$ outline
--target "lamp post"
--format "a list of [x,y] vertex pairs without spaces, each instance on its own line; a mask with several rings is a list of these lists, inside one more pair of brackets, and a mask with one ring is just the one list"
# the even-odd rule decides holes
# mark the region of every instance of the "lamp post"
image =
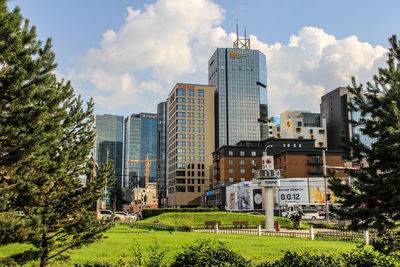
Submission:
[[327,173],[326,168],[327,170],[326,161],[326,154],[325,147],[322,151],[323,163],[323,170],[324,182],[325,198],[325,202],[326,218],[328,223],[329,221],[329,210],[328,195],[327,190],[328,192],[327,183]]

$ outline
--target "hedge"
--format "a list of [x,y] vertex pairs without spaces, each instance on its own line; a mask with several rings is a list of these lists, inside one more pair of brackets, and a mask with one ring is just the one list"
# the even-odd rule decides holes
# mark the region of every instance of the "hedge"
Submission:
[[147,209],[143,209],[142,212],[142,218],[145,219],[152,217],[168,212],[218,212],[218,208],[216,207],[212,208],[167,208]]

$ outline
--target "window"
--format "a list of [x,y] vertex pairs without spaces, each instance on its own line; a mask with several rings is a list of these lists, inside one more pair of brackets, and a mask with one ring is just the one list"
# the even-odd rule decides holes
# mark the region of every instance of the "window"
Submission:
[[182,125],[186,124],[186,120],[182,119],[177,119],[177,125]]
[[320,147],[324,147],[324,143],[323,142],[319,142],[318,145]]
[[286,147],[286,144],[282,144],[283,147]]
[[313,134],[313,129],[310,129],[309,132],[311,134]]
[[177,163],[177,169],[185,169],[186,168],[186,164],[184,163]]
[[202,187],[198,186],[198,192],[201,192],[201,188]]
[[240,164],[243,165],[245,164],[245,161],[244,160],[240,160]]
[[245,180],[246,179],[242,177],[241,179],[240,177],[241,182],[244,182]]
[[230,177],[232,178],[229,178],[229,182],[234,182],[234,178]]
[[177,91],[177,96],[185,96],[186,95],[186,91],[187,90],[183,89],[178,88]]
[[186,103],[186,99],[184,98],[177,98],[177,103]]
[[185,184],[185,179],[176,179],[176,183],[179,184]]
[[186,146],[186,142],[184,141],[177,141],[176,144],[176,146]]
[[233,169],[229,169],[228,171],[229,173],[233,173],[235,171]]
[[[184,112],[177,112],[177,117],[186,117],[186,113]],[[190,117],[190,112],[189,115]]]
[[240,151],[240,156],[245,156],[245,152],[244,151]]
[[188,96],[190,97],[194,97],[194,89],[190,89],[186,90],[188,91]]
[[[186,106],[184,105],[177,105],[177,110],[186,110]],[[189,105],[189,107],[190,107],[190,106]],[[189,108],[189,110],[190,110],[190,109]]]
[[289,144],[288,142],[287,147],[290,147],[290,143]]
[[177,161],[186,161],[186,157],[184,156],[177,156]]
[[228,161],[229,165],[233,165],[233,160],[230,160]]
[[252,166],[256,166],[256,161],[255,160],[251,160],[251,164]]
[[296,144],[293,144],[293,147],[296,147]]
[[300,133],[301,132],[301,128],[296,128],[296,133]]
[[180,126],[178,127],[177,128],[177,132],[185,132],[186,130],[186,128],[181,126]]
[[324,134],[325,132],[325,130],[321,129],[323,130],[319,130],[319,134]]
[[177,151],[178,154],[185,154],[186,152],[186,150],[182,148],[178,148]]
[[176,186],[176,192],[185,192],[185,186]]
[[300,121],[298,121],[297,124],[298,127],[301,127],[302,126],[302,122]]
[[177,139],[185,139],[186,137],[186,135],[184,134],[177,134]]
[[233,156],[233,151],[228,151],[228,155],[231,156]]
[[256,156],[256,151],[252,151],[251,154],[251,156]]
[[243,174],[245,173],[245,169],[240,169],[240,173]]
[[298,144],[298,147],[301,148],[302,146],[302,144]]
[[204,97],[204,90],[198,90],[198,97]]

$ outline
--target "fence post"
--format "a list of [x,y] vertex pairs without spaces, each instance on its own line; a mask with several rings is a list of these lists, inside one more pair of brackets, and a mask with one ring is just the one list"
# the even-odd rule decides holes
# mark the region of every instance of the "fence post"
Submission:
[[262,236],[261,227],[261,226],[259,223],[257,227],[258,232],[258,236]]
[[310,240],[314,240],[314,230],[312,225],[310,225],[309,228]]
[[370,231],[366,230],[364,232],[364,240],[367,246],[368,245],[370,244],[370,239],[369,232]]
[[217,234],[219,234],[219,229],[218,224],[217,222],[214,226],[215,232]]
[[175,232],[178,231],[178,226],[176,221],[175,224]]

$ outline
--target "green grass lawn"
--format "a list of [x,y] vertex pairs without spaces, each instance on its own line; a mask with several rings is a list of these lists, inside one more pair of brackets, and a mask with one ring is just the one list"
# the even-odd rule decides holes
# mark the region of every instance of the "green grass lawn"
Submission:
[[[101,241],[75,251],[71,252],[71,261],[64,263],[54,263],[55,266],[70,266],[75,263],[96,262],[112,262],[117,263],[120,259],[126,262],[133,259],[133,249],[135,244],[139,244],[145,254],[150,246],[157,242],[162,249],[168,250],[166,256],[167,260],[171,261],[174,255],[178,252],[183,251],[182,246],[191,244],[198,239],[211,239],[225,242],[234,250],[238,252],[247,259],[251,259],[255,263],[259,263],[267,261],[273,261],[283,256],[286,250],[310,251],[312,253],[323,253],[321,252],[333,253],[341,251],[348,251],[356,248],[357,243],[344,242],[311,240],[296,238],[272,237],[262,237],[247,235],[216,234],[206,233],[196,233],[172,232],[172,234],[166,231],[153,231],[132,229],[124,226],[116,226],[108,231],[105,235],[107,238]],[[14,244],[2,247],[0,247],[0,257],[5,257],[16,251],[22,251],[27,245]]]
[[[191,227],[196,226],[204,226],[204,221],[220,221],[224,225],[232,225],[232,221],[248,221],[250,225],[258,225],[261,221],[265,221],[265,216],[261,215],[256,215],[240,213],[222,212],[197,212],[189,213],[169,212],[171,213],[166,213],[140,221],[144,223],[150,223],[157,222],[173,226],[177,222],[179,226],[187,226]],[[293,222],[286,218],[276,217],[274,218],[280,222],[282,228],[293,228]],[[302,228],[307,229],[309,224],[304,223]]]

